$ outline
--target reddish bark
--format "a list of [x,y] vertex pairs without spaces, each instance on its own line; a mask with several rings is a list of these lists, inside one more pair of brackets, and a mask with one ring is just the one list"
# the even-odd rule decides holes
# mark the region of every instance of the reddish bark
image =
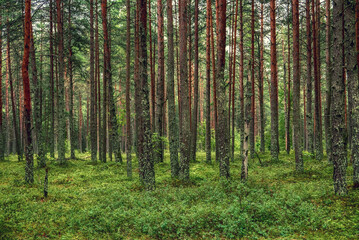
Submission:
[[24,52],[22,66],[22,73],[24,93],[24,115],[26,134],[26,141],[25,155],[26,159],[25,176],[25,181],[28,183],[34,183],[33,170],[33,158],[32,145],[31,122],[31,101],[30,84],[28,68],[29,64],[30,47],[31,15],[31,0],[25,0],[25,27],[24,31],[25,35],[24,40]]

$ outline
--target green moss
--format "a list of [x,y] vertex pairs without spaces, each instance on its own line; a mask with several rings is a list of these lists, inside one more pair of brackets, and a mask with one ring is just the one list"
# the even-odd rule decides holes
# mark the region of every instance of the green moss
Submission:
[[[204,152],[198,152],[198,162],[191,164],[191,181],[184,185],[179,181],[171,178],[169,153],[165,151],[165,162],[155,165],[156,175],[156,191],[145,192],[138,179],[138,162],[134,161],[133,181],[126,177],[126,164],[112,162],[92,164],[89,154],[76,154],[79,160],[69,160],[67,166],[61,166],[55,160],[49,161],[49,198],[43,199],[44,169],[35,169],[35,183],[29,187],[23,182],[24,162],[20,162],[13,156],[0,164],[0,239],[10,239],[14,238],[27,239],[46,237],[57,239],[147,239],[156,238],[160,239],[197,238],[241,238],[256,239],[260,238],[303,239],[353,239],[359,237],[359,192],[350,189],[347,197],[334,196],[332,178],[332,166],[325,161],[317,162],[304,154],[305,171],[299,174],[295,172],[294,155],[280,154],[278,162],[271,162],[269,153],[260,155],[263,166],[255,159],[249,161],[249,177],[246,183],[240,181],[240,170],[239,153],[235,153],[235,161],[231,166],[231,181],[220,181],[218,164],[205,164],[206,156]],[[348,171],[353,172],[350,165]]]

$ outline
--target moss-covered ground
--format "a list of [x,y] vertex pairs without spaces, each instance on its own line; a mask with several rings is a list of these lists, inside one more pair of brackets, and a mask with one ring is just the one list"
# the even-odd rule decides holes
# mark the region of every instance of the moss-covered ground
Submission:
[[24,162],[18,162],[15,156],[8,157],[5,162],[0,162],[0,239],[186,239],[225,239],[229,238],[260,239],[359,239],[359,192],[351,188],[352,167],[349,163],[348,172],[349,194],[345,197],[338,197],[333,194],[332,177],[333,166],[325,160],[319,162],[305,155],[305,172],[300,174],[295,172],[294,157],[283,152],[278,162],[271,162],[269,154],[260,155],[262,166],[256,157],[250,161],[248,182],[242,183],[240,179],[240,165],[238,153],[235,162],[231,164],[231,181],[219,181],[218,164],[205,164],[205,153],[198,153],[198,161],[191,164],[191,182],[186,184],[170,179],[170,171],[169,156],[166,152],[165,162],[156,165],[156,190],[151,192],[144,191],[139,183],[137,165],[134,160],[134,177],[130,181],[126,176],[126,163],[116,163],[112,162],[91,164],[89,154],[78,154],[78,160],[69,160],[65,166],[59,166],[55,160],[49,160],[49,198],[43,199],[44,169],[35,169],[35,183],[29,186],[24,183]]

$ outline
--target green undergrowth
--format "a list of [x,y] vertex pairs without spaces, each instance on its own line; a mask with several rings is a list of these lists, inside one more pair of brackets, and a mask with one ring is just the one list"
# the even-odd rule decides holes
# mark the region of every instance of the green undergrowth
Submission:
[[[205,163],[205,153],[197,153],[198,161],[191,164],[191,181],[185,184],[171,179],[169,157],[167,152],[164,163],[156,164],[156,190],[149,192],[144,191],[139,182],[137,164],[134,160],[134,176],[132,180],[126,178],[126,163],[91,163],[89,154],[78,154],[78,159],[68,161],[65,166],[59,166],[55,160],[49,160],[49,198],[43,199],[44,169],[35,169],[35,183],[29,186],[24,183],[24,162],[18,162],[16,156],[11,156],[4,162],[0,162],[0,239],[40,239],[44,238],[59,239],[225,239],[229,238],[260,239],[274,238],[283,239],[359,239],[359,192],[349,188],[349,194],[345,197],[338,197],[333,194],[332,177],[332,166],[325,160],[319,162],[305,155],[305,172],[295,173],[294,155],[288,155],[283,152],[277,162],[270,162],[270,154],[260,154],[261,165],[257,157],[249,161],[249,180],[243,184],[240,179],[240,164],[238,152],[235,156],[235,162],[231,164],[231,179],[227,181],[219,180],[218,163],[209,164]],[[348,169],[348,182],[351,182],[351,164]]]

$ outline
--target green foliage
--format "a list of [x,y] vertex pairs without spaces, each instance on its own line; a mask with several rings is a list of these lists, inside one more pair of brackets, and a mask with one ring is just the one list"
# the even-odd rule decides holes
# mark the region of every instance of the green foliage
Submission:
[[[23,239],[44,238],[61,239],[160,239],[240,238],[255,239],[261,238],[310,239],[319,238],[328,239],[357,238],[359,234],[358,222],[359,218],[359,192],[349,190],[349,195],[344,198],[334,197],[332,183],[332,166],[324,161],[318,162],[305,155],[305,173],[297,174],[294,170],[294,156],[281,153],[279,162],[271,163],[269,154],[260,155],[263,165],[261,167],[256,160],[250,162],[248,182],[244,183],[240,181],[240,173],[239,153],[236,151],[236,162],[231,165],[232,178],[228,181],[219,181],[218,164],[205,164],[205,153],[198,153],[198,162],[191,164],[191,180],[186,186],[171,178],[170,173],[169,154],[165,152],[165,162],[156,164],[156,173],[157,189],[150,192],[144,191],[136,175],[131,182],[126,176],[126,165],[112,162],[104,163],[91,163],[89,154],[76,154],[79,159],[69,160],[67,166],[61,166],[54,160],[49,161],[49,197],[44,199],[42,194],[45,169],[35,169],[35,183],[29,187],[23,183],[24,167],[22,162],[18,162],[15,155],[0,163],[0,239],[9,239],[18,238]],[[134,175],[138,174],[136,161],[134,167]]]

